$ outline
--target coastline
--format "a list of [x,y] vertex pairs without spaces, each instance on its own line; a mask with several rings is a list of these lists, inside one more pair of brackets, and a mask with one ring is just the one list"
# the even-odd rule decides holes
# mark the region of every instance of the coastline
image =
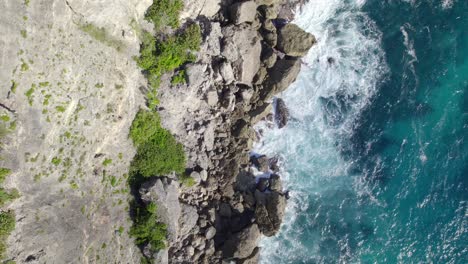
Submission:
[[[257,136],[252,126],[260,120],[271,117],[273,96],[288,88],[295,80],[301,67],[301,59],[315,43],[315,37],[289,22],[292,12],[283,12],[293,6],[285,1],[249,1],[223,5],[215,12],[218,1],[207,1],[204,6],[193,9],[195,1],[186,1],[181,20],[200,24],[203,37],[197,60],[184,66],[186,83],[171,85],[172,73],[164,74],[158,94],[160,102],[158,109],[163,127],[167,128],[184,147],[187,157],[187,173],[194,181],[194,186],[183,186],[173,176],[153,178],[138,190],[143,201],[156,203],[158,207],[158,218],[168,226],[168,247],[153,255],[148,251],[143,251],[149,259],[154,259],[159,263],[182,263],[186,262],[217,263],[227,260],[239,263],[257,263],[259,256],[258,243],[261,235],[272,236],[279,230],[288,196],[283,191],[276,160],[265,156],[250,157],[249,153]],[[255,177],[252,166],[265,174],[262,178]],[[289,15],[282,17],[277,16],[284,13]]]

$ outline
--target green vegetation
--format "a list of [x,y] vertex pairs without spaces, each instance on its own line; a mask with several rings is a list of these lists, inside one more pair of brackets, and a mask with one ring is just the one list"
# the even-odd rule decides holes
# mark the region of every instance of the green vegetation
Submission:
[[29,6],[29,4],[30,0],[24,0],[24,4],[27,6]]
[[184,5],[182,0],[159,0],[157,1],[153,1],[153,3],[146,12],[145,17],[147,20],[153,22],[156,32],[167,26],[174,28],[179,27],[179,15]]
[[195,180],[191,177],[188,175],[184,173],[185,174],[181,174],[178,178],[181,183],[185,186],[187,187],[191,187],[195,185]]
[[89,23],[83,25],[79,25],[79,27],[82,31],[86,33],[96,40],[104,44],[117,50],[118,51],[122,51],[125,46],[123,42],[109,35],[105,29],[101,27],[101,28]]
[[17,90],[18,83],[15,82],[15,80],[11,80],[12,84],[10,89],[12,93],[16,93],[16,88]]
[[29,70],[29,66],[26,62],[25,63],[23,59],[22,62],[22,63],[20,67],[21,71],[24,71],[22,72]]
[[148,100],[150,108],[154,107],[158,104],[157,95],[157,91],[160,81],[160,76],[165,73],[176,69],[189,62],[195,61],[196,57],[192,52],[198,50],[201,42],[201,36],[200,27],[196,24],[192,24],[179,34],[167,37],[163,42],[156,39],[147,32],[144,33],[140,52],[140,57],[136,60],[138,65],[142,68],[147,75],[151,89],[148,95]]
[[2,184],[6,178],[7,176],[11,174],[11,170],[7,168],[0,168],[0,184]]
[[34,97],[33,95],[35,91],[36,85],[34,84],[32,84],[30,89],[29,89],[25,92],[25,96],[27,97],[29,105],[32,106]]
[[65,112],[66,108],[64,106],[58,105],[60,106],[56,106],[55,108],[58,112],[62,113]]
[[0,188],[0,206],[2,206],[14,199],[18,198],[20,197],[19,193],[17,189],[13,189],[9,191],[5,190],[4,188]]
[[111,164],[112,163],[112,159],[107,158],[103,161],[102,165],[103,163],[103,166],[107,166]]
[[132,171],[144,177],[159,176],[173,172],[182,173],[185,169],[185,157],[183,147],[180,143],[178,143],[168,130],[165,129],[160,125],[158,113],[140,110],[137,114],[130,130],[130,136],[137,147],[137,152],[131,166]]
[[11,211],[1,211],[0,214],[0,259],[2,259],[5,257],[6,245],[6,241],[11,232],[14,230],[15,226],[15,216],[13,212]]
[[20,33],[23,38],[27,38],[27,34],[26,30],[21,30]]
[[175,85],[179,84],[184,83],[186,82],[185,75],[185,70],[182,70],[177,73],[177,74],[172,77],[171,83],[174,85]]
[[[197,60],[194,51],[198,50],[201,43],[201,30],[197,24],[192,24],[172,35],[163,34],[169,32],[165,29],[179,27],[178,16],[183,7],[183,0],[155,0],[147,11],[145,16],[147,20],[153,22],[155,29],[159,35],[164,35],[163,38],[157,38],[149,33],[144,31],[133,21],[131,25],[142,40],[140,51],[140,56],[135,59],[137,63],[147,77],[150,88],[147,97],[147,105],[149,110],[141,110],[137,113],[130,129],[129,135],[138,151],[131,163],[128,181],[132,191],[138,190],[141,183],[149,177],[159,177],[174,172],[180,175],[181,182],[189,186],[194,184],[194,180],[184,175],[186,159],[183,147],[170,132],[161,126],[160,118],[156,110],[158,103],[157,92],[163,74],[178,70],[178,74],[172,79],[172,84],[185,83],[185,72],[181,69],[185,64]],[[135,238],[137,244],[142,247],[151,244],[151,250],[155,252],[165,247],[165,241],[167,233],[166,226],[162,223],[158,222],[156,205],[152,203],[147,205],[137,199],[131,205],[134,223],[130,230],[130,234]],[[142,263],[151,263],[149,259],[142,259]],[[139,193],[133,192],[137,197]]]
[[137,245],[143,246],[148,243],[151,245],[151,249],[155,251],[165,248],[165,242],[167,230],[166,225],[162,223],[158,222],[157,213],[157,207],[154,203],[150,203],[145,208],[141,207],[137,209],[134,225],[130,228],[130,233],[136,240]]
[[55,157],[53,158],[52,158],[51,162],[56,166],[58,166],[61,162],[63,160],[59,159],[61,158]]
[[1,115],[0,118],[1,121],[5,122],[9,122],[10,121],[10,117],[7,115]]

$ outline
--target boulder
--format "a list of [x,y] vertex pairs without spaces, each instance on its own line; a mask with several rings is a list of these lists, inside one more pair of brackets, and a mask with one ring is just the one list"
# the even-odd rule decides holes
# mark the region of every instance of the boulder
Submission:
[[182,209],[179,200],[179,191],[178,184],[174,181],[169,181],[166,179],[154,179],[143,184],[139,191],[142,200],[146,203],[152,202],[156,204],[158,209],[157,213],[160,221],[167,225],[168,237],[168,242],[170,243],[176,241],[177,237],[179,236],[180,230],[179,220],[182,214]]
[[251,117],[251,123],[254,124],[258,123],[258,122],[266,117],[271,113],[272,109],[272,105],[269,103],[263,103],[262,105],[258,106],[254,109],[249,112],[249,116]]
[[257,73],[260,67],[261,43],[260,38],[257,31],[245,25],[238,26],[230,26],[222,28],[224,39],[223,37],[223,42],[221,55],[225,57],[230,62],[232,62],[233,71],[235,79],[240,83],[245,84],[250,86],[256,73]]
[[277,56],[273,49],[270,47],[264,47],[262,51],[261,59],[264,64],[268,69],[273,67],[274,66],[276,62],[278,57]]
[[240,24],[246,22],[252,22],[255,20],[257,5],[254,1],[248,1],[244,2],[240,2],[233,4],[230,8],[230,17],[234,24]]
[[263,155],[259,156],[252,156],[251,159],[252,164],[260,171],[264,172],[268,172],[269,166],[269,160],[267,156]]
[[298,59],[279,59],[272,68],[268,70],[268,78],[265,82],[264,87],[260,92],[260,99],[264,101],[270,100],[273,96],[283,91],[289,87],[296,79],[300,71],[301,65],[301,61]]
[[273,5],[265,6],[267,5],[261,5],[259,9],[266,20],[267,19],[276,19],[278,15],[278,11],[277,11],[275,6]]
[[287,24],[279,30],[277,48],[281,51],[290,56],[294,57],[298,57],[306,55],[309,50],[316,42],[315,37],[311,34],[305,31],[295,24],[291,23]]
[[245,259],[242,260],[238,263],[245,264],[258,264],[260,259],[260,249],[257,247],[256,247],[250,256]]
[[251,256],[257,245],[260,237],[260,232],[257,224],[252,224],[241,231],[232,235],[224,244],[222,247],[223,258],[232,258],[243,259],[247,258]]
[[212,107],[216,106],[218,104],[219,100],[218,94],[216,90],[211,90],[209,91],[208,91],[206,96],[206,100],[209,106]]
[[281,193],[283,188],[282,186],[282,182],[279,175],[277,174],[272,174],[270,177],[269,182],[269,186],[270,190],[280,193]]
[[269,185],[269,180],[266,178],[260,178],[257,184],[257,189],[262,192],[266,191],[268,189]]
[[256,183],[255,178],[255,176],[251,173],[247,171],[243,170],[241,170],[237,176],[236,181],[235,189],[242,192],[247,192],[255,190]]
[[229,84],[235,81],[235,79],[233,69],[230,63],[226,62],[223,62],[219,67],[219,72],[223,79],[226,84]]
[[216,234],[216,229],[212,226],[208,228],[205,232],[205,238],[208,240],[212,239]]
[[195,19],[199,16],[204,16],[208,18],[211,18],[217,14],[220,9],[221,5],[221,0],[204,0],[201,5],[199,0],[184,0],[184,8],[180,15],[180,20],[184,21],[188,19]]
[[276,99],[275,108],[275,120],[278,127],[279,128],[283,128],[287,124],[289,117],[289,111],[283,99],[279,98]]
[[255,215],[256,221],[261,232],[263,234],[268,237],[273,236],[278,232],[284,215],[284,211],[286,206],[286,198],[282,195],[277,192],[264,193],[257,190],[255,193],[256,202]]

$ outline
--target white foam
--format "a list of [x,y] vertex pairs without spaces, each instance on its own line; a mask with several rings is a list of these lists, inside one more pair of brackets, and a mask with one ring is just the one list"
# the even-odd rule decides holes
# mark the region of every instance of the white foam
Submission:
[[[295,259],[305,262],[314,260],[314,253],[319,249],[307,248],[299,238],[304,227],[296,225],[297,217],[304,214],[312,201],[308,201],[309,194],[320,195],[325,191],[322,182],[332,178],[335,185],[352,186],[367,196],[370,192],[365,190],[365,184],[347,176],[351,163],[342,159],[336,145],[340,138],[349,137],[357,118],[376,92],[376,86],[388,70],[381,47],[381,35],[374,23],[360,9],[366,2],[362,0],[310,0],[304,7],[294,22],[317,37],[318,42],[304,59],[308,67],[303,67],[296,83],[281,95],[289,108],[292,119],[284,129],[270,129],[264,124],[257,125],[264,130],[264,141],[255,145],[254,152],[270,155],[280,155],[284,160],[284,170],[281,174],[286,186],[290,191],[291,198],[288,203],[284,220],[280,233],[277,237],[262,239],[261,263],[289,263],[285,260]],[[285,239],[293,246],[285,248],[283,243]],[[322,104],[325,99],[331,107],[327,108]],[[333,63],[327,62],[330,57],[334,59]],[[344,240],[343,247],[348,247]]]

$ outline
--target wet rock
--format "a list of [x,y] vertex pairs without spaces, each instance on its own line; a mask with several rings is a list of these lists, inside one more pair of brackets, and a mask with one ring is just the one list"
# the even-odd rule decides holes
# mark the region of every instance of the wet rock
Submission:
[[275,104],[275,120],[278,127],[279,128],[283,128],[287,124],[289,117],[289,111],[283,99],[279,98],[277,98]]
[[219,214],[224,217],[229,218],[231,217],[232,213],[230,205],[226,203],[221,203],[219,209]]
[[260,171],[264,172],[268,172],[269,166],[269,160],[267,156],[263,155],[261,156],[252,156],[251,159],[252,164]]
[[290,56],[297,57],[305,56],[309,50],[316,42],[315,37],[311,34],[303,30],[298,26],[294,24],[291,23],[287,24],[279,30],[277,48],[286,54]]
[[279,193],[281,193],[283,188],[282,186],[282,182],[279,175],[277,174],[272,174],[270,177],[269,182],[269,186],[270,190],[275,191]]
[[285,209],[286,205],[286,198],[277,192],[263,193],[257,190],[255,193],[256,202],[255,217],[259,228],[262,233],[266,236],[272,236],[276,234],[279,230],[281,224]]
[[239,232],[232,235],[224,244],[222,248],[223,258],[236,258],[243,259],[251,256],[257,244],[260,237],[260,232],[257,224],[253,224]]
[[257,184],[257,189],[262,192],[266,191],[268,189],[269,185],[269,180],[266,178],[260,178]]
[[230,16],[232,21],[236,24],[240,24],[246,22],[253,22],[255,19],[256,12],[257,6],[255,2],[253,1],[245,1],[247,2],[242,2],[233,4],[230,8]]

